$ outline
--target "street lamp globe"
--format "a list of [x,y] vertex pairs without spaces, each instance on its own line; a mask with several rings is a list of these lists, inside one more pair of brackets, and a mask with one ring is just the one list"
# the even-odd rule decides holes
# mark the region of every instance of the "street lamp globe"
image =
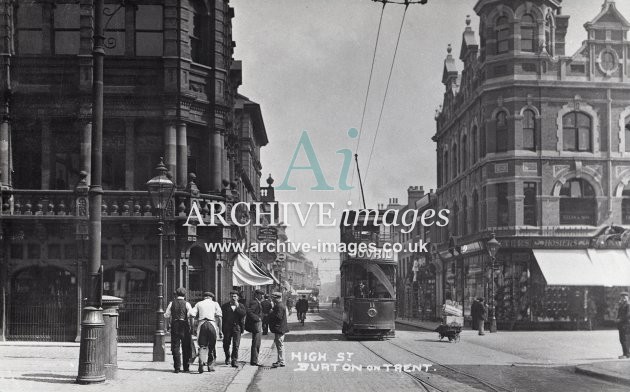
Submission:
[[496,239],[494,233],[491,234],[491,239],[487,242],[486,246],[488,251],[491,258],[495,258],[501,245]]
[[153,207],[160,211],[166,209],[168,203],[171,198],[175,188],[175,184],[170,179],[167,174],[169,172],[163,162],[163,158],[160,158],[160,162],[156,168],[158,175],[152,178],[146,183],[148,188],[149,193]]

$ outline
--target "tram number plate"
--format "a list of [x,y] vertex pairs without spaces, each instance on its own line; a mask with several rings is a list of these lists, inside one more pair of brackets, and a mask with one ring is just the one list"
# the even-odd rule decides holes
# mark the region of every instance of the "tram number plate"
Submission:
[[358,250],[354,252],[348,252],[349,256],[353,258],[367,259],[371,260],[382,259],[393,259],[393,254],[392,250],[385,250],[381,248],[377,248],[379,249]]

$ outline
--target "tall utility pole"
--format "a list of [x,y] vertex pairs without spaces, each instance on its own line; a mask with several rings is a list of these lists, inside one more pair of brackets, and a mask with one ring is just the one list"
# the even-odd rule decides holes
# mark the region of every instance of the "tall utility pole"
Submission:
[[101,231],[102,179],[102,144],[103,110],[103,70],[105,50],[104,45],[103,22],[104,0],[93,0],[94,26],[93,55],[93,74],[91,162],[91,182],[88,193],[89,207],[89,255],[87,273],[87,300],[82,315],[79,367],[77,383],[84,384],[100,383],[105,381],[105,357],[104,325],[102,303]]

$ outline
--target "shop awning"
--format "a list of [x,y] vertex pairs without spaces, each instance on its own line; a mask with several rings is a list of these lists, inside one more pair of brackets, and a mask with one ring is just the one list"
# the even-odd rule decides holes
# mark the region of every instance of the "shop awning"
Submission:
[[586,249],[533,249],[533,252],[544,277],[548,285],[585,286],[606,286],[606,279],[599,266],[592,261]]
[[589,254],[595,265],[599,268],[604,280],[603,286],[630,286],[630,254],[628,249],[589,249]]
[[274,280],[262,272],[262,270],[256,266],[252,260],[243,253],[240,253],[235,257],[233,269],[233,286],[256,286],[273,284]]

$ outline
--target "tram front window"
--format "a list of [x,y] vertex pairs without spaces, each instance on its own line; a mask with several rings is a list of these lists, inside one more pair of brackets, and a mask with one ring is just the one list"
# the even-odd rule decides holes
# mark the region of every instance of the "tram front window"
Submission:
[[357,264],[349,265],[344,276],[346,278],[345,293],[346,297],[390,299],[395,297],[394,292],[394,267],[389,265],[380,265],[372,263],[367,263],[363,264]]

